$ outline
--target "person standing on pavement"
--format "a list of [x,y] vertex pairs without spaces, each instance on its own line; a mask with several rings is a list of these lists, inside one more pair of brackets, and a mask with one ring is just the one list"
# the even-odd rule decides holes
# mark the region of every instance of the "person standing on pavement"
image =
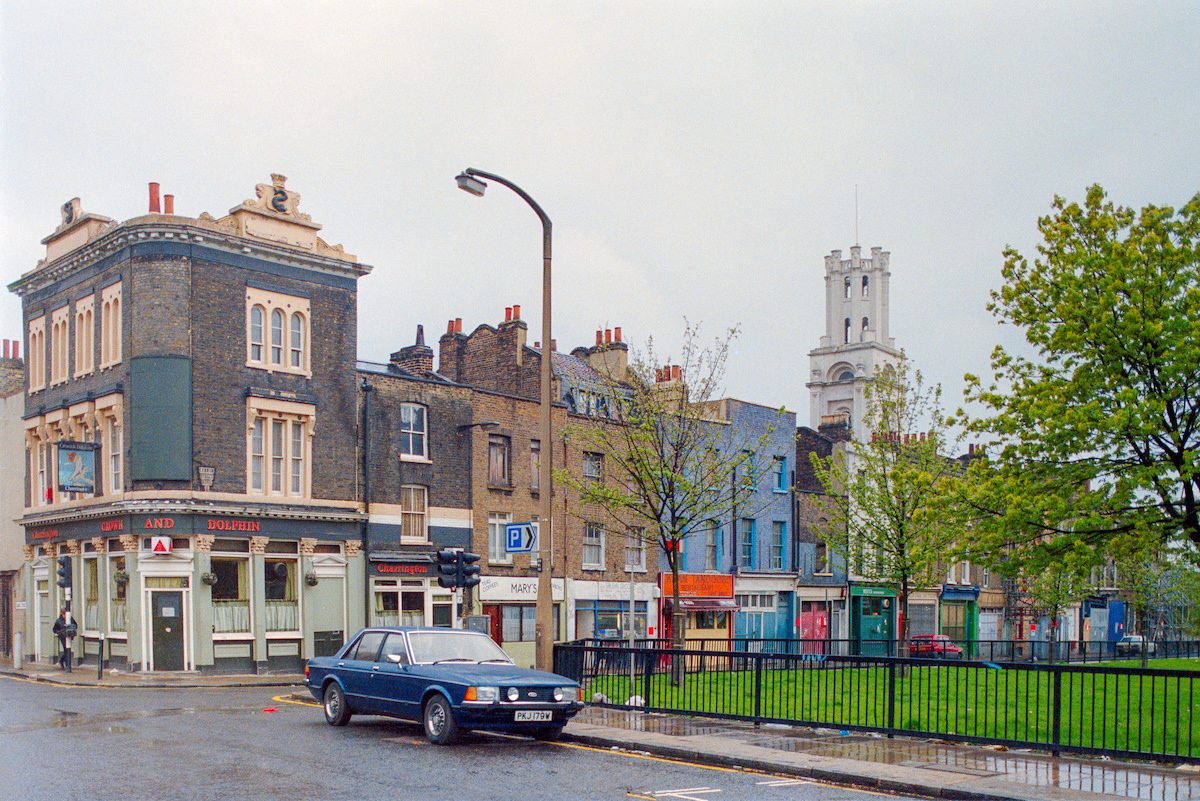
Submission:
[[61,611],[53,626],[52,631],[58,638],[60,643],[60,655],[57,663],[59,667],[71,671],[69,642],[76,634],[76,625],[71,621],[68,609],[64,607]]

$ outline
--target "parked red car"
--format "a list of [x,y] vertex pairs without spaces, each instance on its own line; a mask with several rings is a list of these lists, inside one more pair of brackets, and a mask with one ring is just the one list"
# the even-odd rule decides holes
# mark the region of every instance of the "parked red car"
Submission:
[[949,659],[963,659],[963,649],[952,641],[947,635],[941,634],[935,635],[916,635],[911,638],[909,651],[911,657],[918,658]]

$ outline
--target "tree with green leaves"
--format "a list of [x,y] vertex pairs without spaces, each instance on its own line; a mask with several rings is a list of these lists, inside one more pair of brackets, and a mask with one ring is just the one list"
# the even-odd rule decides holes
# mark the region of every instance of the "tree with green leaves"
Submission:
[[827,457],[813,456],[814,470],[828,493],[841,495],[843,503],[832,505],[826,540],[829,547],[843,556],[851,573],[895,587],[901,617],[898,635],[901,653],[907,653],[910,596],[914,592],[937,584],[958,540],[959,531],[945,511],[946,482],[959,472],[961,464],[945,455],[949,445],[947,420],[940,407],[941,386],[925,387],[922,376],[902,357],[898,364],[876,373],[865,390],[864,430],[869,432],[866,441],[853,440]]
[[1048,628],[1045,638],[1048,643],[1047,656],[1050,663],[1055,661],[1061,636],[1058,623],[1063,613],[1082,600],[1091,589],[1088,579],[1089,569],[1079,562],[1074,562],[1068,565],[1034,574],[1022,580],[1023,591],[1021,604],[1022,610],[1034,618],[1045,617]]
[[989,437],[987,459],[977,464],[964,498],[977,515],[977,536],[993,552],[1018,552],[1028,575],[1055,568],[1072,554],[1099,564],[1109,544],[1127,537],[1136,542],[1183,536],[1200,545],[1200,250],[1200,194],[1176,211],[1169,207],[1148,206],[1139,212],[1110,203],[1100,186],[1092,186],[1082,205],[1055,197],[1052,214],[1037,221],[1043,238],[1032,265],[1011,246],[1004,251],[1004,287],[993,293],[989,308],[997,318],[1022,330],[1034,354],[1026,357],[997,346],[991,358],[992,381],[967,376],[966,399],[984,407],[984,413],[968,423],[969,431]]
[[651,338],[643,351],[633,353],[625,374],[603,376],[604,407],[616,410],[612,420],[573,425],[564,434],[577,448],[604,454],[604,481],[597,481],[565,470],[556,472],[556,480],[579,494],[580,502],[602,509],[617,527],[664,553],[672,575],[673,646],[683,648],[686,616],[679,612],[679,574],[686,539],[706,533],[709,521],[726,519],[734,509],[749,515],[748,503],[767,472],[755,470],[754,459],[768,440],[771,431],[746,432],[719,420],[713,413],[713,403],[721,396],[726,359],[738,331],[734,328],[708,346],[701,344],[697,326],[685,327],[680,359],[659,356]]

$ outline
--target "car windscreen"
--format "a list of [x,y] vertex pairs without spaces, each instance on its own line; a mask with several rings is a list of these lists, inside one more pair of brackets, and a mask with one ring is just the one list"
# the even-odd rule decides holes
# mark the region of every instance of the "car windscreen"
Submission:
[[409,639],[414,661],[418,663],[431,663],[445,661],[483,662],[490,661],[510,663],[511,661],[502,649],[486,635],[443,632],[409,632]]

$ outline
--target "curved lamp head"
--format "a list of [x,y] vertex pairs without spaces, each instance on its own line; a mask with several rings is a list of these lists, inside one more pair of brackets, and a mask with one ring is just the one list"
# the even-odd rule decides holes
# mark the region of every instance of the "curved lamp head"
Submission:
[[487,185],[486,183],[464,172],[455,177],[459,188],[476,196],[483,196]]

